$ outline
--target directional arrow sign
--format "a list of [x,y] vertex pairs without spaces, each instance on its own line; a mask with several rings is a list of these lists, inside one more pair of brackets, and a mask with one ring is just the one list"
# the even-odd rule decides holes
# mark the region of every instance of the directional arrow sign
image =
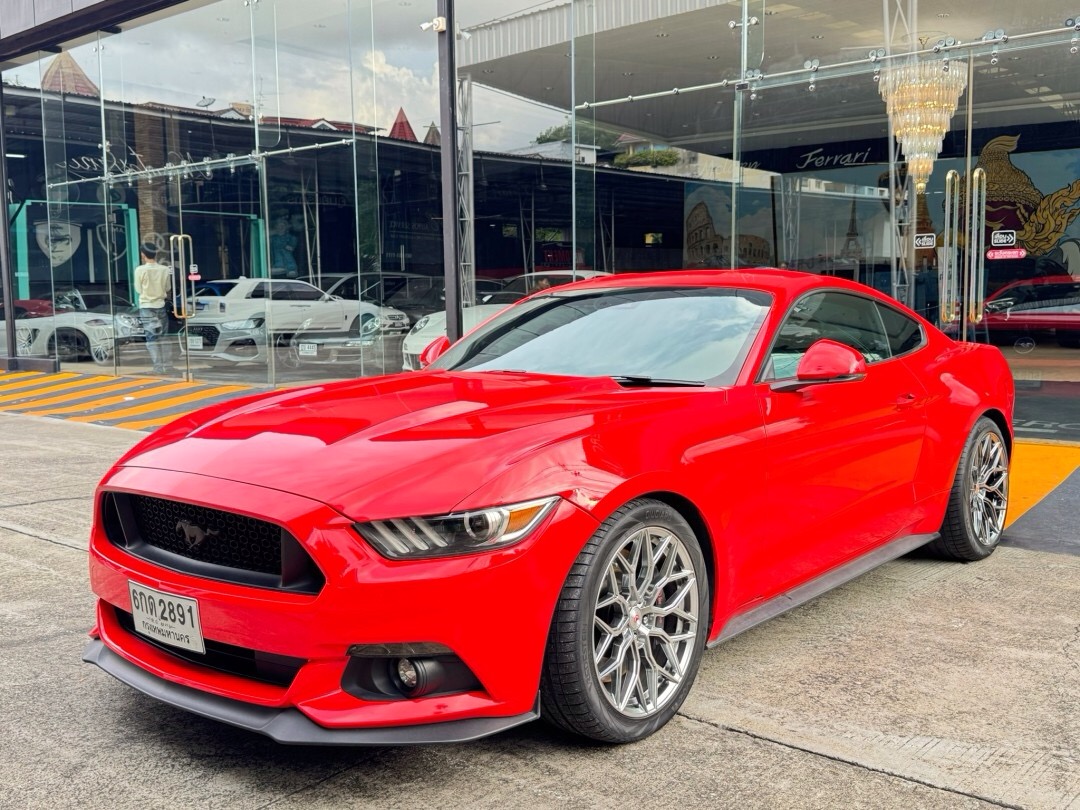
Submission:
[[1027,251],[1023,248],[999,248],[995,249],[989,249],[986,254],[987,259],[993,260],[1000,259],[1022,259],[1026,257]]
[[920,234],[915,234],[915,249],[931,249],[936,247],[937,238],[935,233],[924,233]]
[[1017,246],[1016,234],[1015,230],[1001,230],[992,232],[991,237],[991,247],[996,248],[1011,248]]

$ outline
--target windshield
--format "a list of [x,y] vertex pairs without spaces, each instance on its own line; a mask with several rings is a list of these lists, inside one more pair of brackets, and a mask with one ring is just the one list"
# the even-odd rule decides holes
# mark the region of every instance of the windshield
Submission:
[[433,368],[460,370],[514,370],[557,375],[635,377],[708,382],[721,385],[733,383],[770,306],[771,298],[762,292],[725,288],[624,288],[559,292],[538,296],[508,310],[464,339],[433,364]]

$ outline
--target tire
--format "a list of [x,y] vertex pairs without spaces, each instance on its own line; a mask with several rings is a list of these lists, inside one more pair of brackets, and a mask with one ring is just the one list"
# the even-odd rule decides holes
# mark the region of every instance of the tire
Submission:
[[63,361],[74,362],[90,355],[89,342],[84,334],[74,329],[62,328],[57,330],[48,340],[48,351],[51,356]]
[[676,510],[658,501],[644,499],[628,502],[600,526],[580,553],[562,588],[547,642],[540,693],[543,718],[564,730],[606,743],[627,743],[645,738],[664,726],[681,706],[697,674],[709,627],[709,585],[700,545],[691,527]]
[[978,561],[990,555],[999,544],[1008,504],[1009,464],[1008,450],[1001,431],[992,420],[982,416],[975,425],[961,454],[939,538],[928,545],[929,549],[944,558],[959,561]]
[[1080,332],[1063,332],[1059,331],[1057,334],[1057,341],[1060,346],[1067,348],[1080,348]]
[[301,368],[301,362],[298,350],[291,342],[292,335],[280,334],[275,337],[273,342],[276,362],[283,368],[293,370]]

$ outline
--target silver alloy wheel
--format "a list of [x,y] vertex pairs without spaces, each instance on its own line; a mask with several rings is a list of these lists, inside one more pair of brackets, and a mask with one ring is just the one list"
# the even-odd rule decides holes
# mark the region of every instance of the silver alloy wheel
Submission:
[[971,455],[968,502],[971,527],[977,541],[984,546],[993,546],[998,540],[1003,529],[1008,502],[1008,472],[1007,455],[1003,441],[996,433],[986,432],[980,438]]
[[627,535],[607,562],[594,610],[593,633],[593,666],[603,694],[611,706],[626,717],[643,718],[655,714],[674,697],[692,661],[700,626],[698,585],[691,557],[684,542],[666,527],[646,526]]
[[28,329],[18,329],[16,333],[16,347],[17,356],[31,356],[35,336],[34,332]]

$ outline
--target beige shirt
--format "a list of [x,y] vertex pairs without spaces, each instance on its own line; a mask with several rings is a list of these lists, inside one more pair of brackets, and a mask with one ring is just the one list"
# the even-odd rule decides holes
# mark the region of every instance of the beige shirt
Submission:
[[164,307],[166,298],[169,294],[172,284],[172,274],[170,269],[154,261],[139,266],[135,269],[134,282],[135,291],[138,296],[140,308],[151,308],[156,309]]

